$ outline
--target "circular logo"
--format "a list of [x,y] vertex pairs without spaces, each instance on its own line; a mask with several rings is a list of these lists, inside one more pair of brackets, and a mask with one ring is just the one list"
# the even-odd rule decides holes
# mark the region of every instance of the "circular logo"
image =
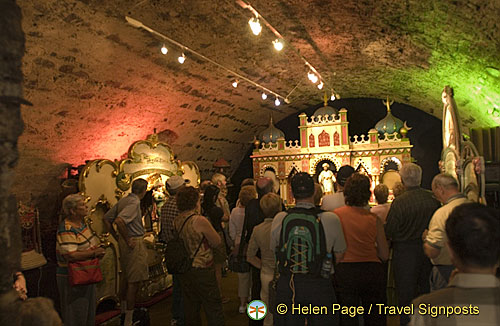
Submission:
[[256,320],[256,321],[264,319],[267,314],[267,308],[264,302],[260,300],[253,300],[248,304],[247,309],[247,314],[252,320]]

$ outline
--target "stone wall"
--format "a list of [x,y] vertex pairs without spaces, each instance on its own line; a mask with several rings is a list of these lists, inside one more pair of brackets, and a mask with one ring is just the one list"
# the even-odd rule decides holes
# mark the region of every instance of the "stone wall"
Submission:
[[15,198],[10,192],[11,186],[14,180],[14,168],[18,160],[18,153],[17,146],[18,138],[23,129],[23,125],[20,113],[20,107],[22,100],[22,79],[21,65],[24,49],[24,36],[21,26],[21,11],[14,1],[2,0],[0,4],[0,60],[0,254],[0,325],[16,325],[20,305],[14,302],[16,296],[12,289],[12,278],[13,272],[18,271],[20,266],[20,256],[22,248],[19,221],[17,215],[17,207]]

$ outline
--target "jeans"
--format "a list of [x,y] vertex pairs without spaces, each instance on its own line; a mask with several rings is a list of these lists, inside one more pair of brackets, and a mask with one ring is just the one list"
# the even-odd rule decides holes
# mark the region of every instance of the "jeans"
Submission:
[[[429,280],[431,268],[431,264],[429,260],[424,254],[422,246],[422,242],[420,239],[411,241],[397,242],[393,242],[393,266],[394,276],[398,298],[398,307],[406,306],[410,305],[413,299],[421,295],[429,292]],[[400,316],[400,325],[407,325],[410,320],[408,315],[404,314]]]
[[212,266],[211,268],[192,268],[187,272],[180,275],[181,282],[184,301],[185,325],[190,326],[197,326],[202,325],[200,313],[203,307],[208,326],[224,326],[224,318],[221,297],[215,274],[215,270]]
[[[365,312],[370,311],[370,307],[372,308],[370,313],[363,313],[365,325],[370,326],[386,326],[386,315],[378,313],[377,304],[386,304],[385,274],[382,263],[372,262],[355,262],[353,263],[340,263],[335,268],[335,287],[338,298],[338,302],[342,306],[354,307],[363,306]],[[359,326],[358,315],[352,317],[346,314],[341,314],[341,326]]]
[[[261,286],[260,269],[257,268],[252,265],[250,266],[251,280],[252,284],[251,285],[251,300],[260,300]],[[249,326],[262,326],[263,324],[263,320],[256,321],[249,318]]]
[[67,276],[57,275],[56,279],[60,297],[61,309],[61,314],[64,325],[73,326],[95,326],[96,302],[96,284],[73,286],[70,285]]
[[176,320],[178,326],[184,326],[185,318],[184,319],[183,297],[180,276],[176,274],[173,274],[173,280],[172,303],[172,319]]
[[[307,318],[307,326],[327,325],[330,326],[339,326],[339,313],[332,314],[332,305],[337,302],[331,279],[326,279],[319,277],[314,277],[307,275],[297,275],[292,276],[288,275],[280,275],[277,283],[276,300],[276,305],[284,304],[288,309],[287,313],[281,314],[273,311],[274,326],[303,326]],[[315,315],[316,314],[292,314],[292,307],[300,306],[326,306],[327,313]]]

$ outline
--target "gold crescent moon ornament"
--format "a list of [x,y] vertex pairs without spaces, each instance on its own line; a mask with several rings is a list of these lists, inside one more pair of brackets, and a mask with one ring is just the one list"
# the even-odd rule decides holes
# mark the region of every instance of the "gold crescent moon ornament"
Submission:
[[407,125],[407,121],[405,121],[403,125],[405,129],[409,131],[410,130],[414,127],[410,127]]

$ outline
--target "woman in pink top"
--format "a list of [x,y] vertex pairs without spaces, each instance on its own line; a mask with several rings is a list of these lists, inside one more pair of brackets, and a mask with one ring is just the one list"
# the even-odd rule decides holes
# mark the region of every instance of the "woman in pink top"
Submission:
[[[360,301],[365,310],[364,318],[366,326],[379,325],[386,325],[386,319],[384,314],[378,314],[378,309],[372,309],[378,304],[385,303],[384,273],[381,261],[387,260],[389,252],[382,221],[366,208],[371,195],[369,177],[355,172],[347,181],[344,188],[346,206],[338,208],[333,212],[340,218],[347,246],[344,257],[336,267],[335,278],[335,285],[340,306],[359,306]],[[358,325],[357,316],[341,315],[341,325]],[[366,313],[373,304],[370,314]]]

